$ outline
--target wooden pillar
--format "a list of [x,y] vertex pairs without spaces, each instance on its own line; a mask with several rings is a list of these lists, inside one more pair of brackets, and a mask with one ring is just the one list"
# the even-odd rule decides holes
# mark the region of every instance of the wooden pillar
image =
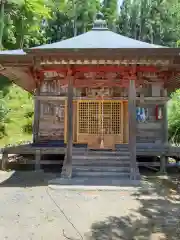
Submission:
[[67,142],[66,157],[63,166],[62,177],[67,178],[71,178],[72,176],[72,157],[73,139],[73,76],[69,75],[68,78],[68,92],[67,109]]
[[[34,115],[33,130],[33,143],[37,142],[38,140],[39,133],[39,129],[40,113],[40,100],[37,100],[35,96],[34,103]],[[40,88],[39,86],[36,90],[35,95],[36,96],[38,96],[40,93]]]
[[160,174],[166,174],[166,166],[168,158],[164,155],[164,154],[160,156]]
[[41,163],[40,165],[41,157],[41,151],[40,150],[36,150],[35,155],[35,171],[37,171],[41,170]]
[[2,155],[1,166],[0,165],[1,169],[1,170],[6,171],[7,167],[8,159],[8,153],[4,151],[3,151]]
[[137,173],[136,156],[136,89],[135,82],[134,80],[130,80],[129,83],[128,101],[128,105],[129,121],[129,147],[131,166],[131,179],[136,179],[138,172]]
[[[163,147],[165,150],[168,146],[168,120],[167,107],[167,103],[164,103],[163,107],[162,108],[162,113],[163,117],[162,122],[162,141]],[[160,173],[162,174],[166,174],[166,166],[168,162],[168,157],[164,154],[163,153],[160,157]],[[168,91],[164,90],[163,95],[165,97],[167,97],[167,92]]]
[[166,147],[168,144],[168,119],[167,108],[167,104],[166,102],[163,106],[162,112],[163,116],[163,122],[162,126],[163,138],[163,143]]
[[[162,124],[162,141],[163,147],[165,150],[168,146],[168,121],[167,106],[167,102],[163,104],[162,109],[162,117],[163,115]],[[164,154],[163,153],[160,157],[160,173],[162,174],[166,174],[166,166],[168,161],[168,157]],[[165,88],[163,91],[163,97],[167,97],[167,91]]]

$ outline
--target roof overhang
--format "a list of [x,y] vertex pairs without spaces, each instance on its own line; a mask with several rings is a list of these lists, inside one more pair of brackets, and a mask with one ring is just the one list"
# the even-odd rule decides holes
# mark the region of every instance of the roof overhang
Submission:
[[24,51],[31,55],[36,55],[36,56],[40,55],[42,56],[51,54],[56,55],[63,54],[61,55],[66,54],[71,56],[86,55],[87,59],[90,56],[97,56],[95,57],[102,56],[106,56],[110,57],[111,55],[108,54],[113,54],[112,58],[116,57],[117,56],[123,56],[142,57],[146,57],[146,58],[154,56],[161,57],[167,57],[180,56],[180,49],[178,48],[167,48],[163,47],[161,48],[112,48],[98,49],[94,48],[88,49],[73,49],[75,48],[69,49],[63,49],[57,48],[47,49],[49,48],[43,49],[27,49]]
[[35,90],[36,86],[36,83],[30,71],[30,69],[26,68],[19,67],[21,68],[13,67],[7,67],[3,69],[0,69],[0,74],[3,75],[25,90],[31,93]]
[[23,55],[15,54],[12,55],[8,54],[0,54],[0,64],[4,66],[4,67],[8,66],[10,67],[14,66],[12,67],[28,66],[32,66],[33,64],[33,56],[28,54]]
[[34,65],[36,60],[40,61],[47,57],[53,59],[53,58],[68,59],[68,60],[75,59],[82,59],[87,60],[91,59],[99,60],[97,59],[106,60],[127,59],[131,59],[155,60],[153,59],[162,60],[169,60],[169,65],[166,64],[166,70],[175,71],[176,73],[169,81],[168,86],[171,91],[177,88],[180,88],[180,76],[179,72],[180,66],[180,48],[151,48],[137,49],[133,48],[131,49],[127,49],[30,49],[23,51],[28,53],[26,54],[4,54],[0,53],[0,74],[4,75],[26,90],[32,92],[36,87],[35,81],[34,81],[31,70]]

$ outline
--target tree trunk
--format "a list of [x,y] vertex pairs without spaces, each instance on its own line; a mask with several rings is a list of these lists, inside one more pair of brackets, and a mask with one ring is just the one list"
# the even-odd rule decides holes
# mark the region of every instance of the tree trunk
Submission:
[[76,5],[75,0],[73,0],[73,16],[74,14],[73,19],[73,26],[74,36],[78,35],[77,34],[77,18],[76,14],[77,16],[76,11]]
[[75,18],[74,21],[74,36],[77,36],[77,22]]
[[20,44],[20,49],[23,49],[24,41],[24,35],[21,35]]
[[21,29],[20,38],[19,45],[20,49],[23,49],[24,41],[24,28],[23,19],[21,19]]
[[3,48],[2,41],[3,37],[4,23],[4,15],[5,1],[7,0],[1,0],[0,3],[0,47],[1,51]]

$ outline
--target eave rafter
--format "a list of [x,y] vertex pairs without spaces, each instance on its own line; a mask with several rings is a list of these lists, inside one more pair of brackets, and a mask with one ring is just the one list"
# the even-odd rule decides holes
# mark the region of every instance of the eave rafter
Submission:
[[[0,69],[1,73],[11,79],[21,87],[30,92],[34,91],[44,80],[44,74],[48,74],[56,71],[56,76],[53,77],[55,81],[59,80],[62,85],[67,84],[66,78],[67,66],[70,66],[73,72],[75,80],[74,81],[75,85],[81,87],[91,83],[93,86],[97,85],[102,86],[102,79],[104,79],[104,84],[108,85],[110,81],[116,86],[126,87],[130,79],[134,79],[138,85],[150,84],[153,82],[162,82],[167,88],[171,89],[180,88],[180,69],[178,64],[180,63],[178,56],[175,62],[173,56],[168,56],[158,57],[157,55],[146,57],[142,56],[136,57],[130,55],[119,58],[119,55],[115,54],[112,56],[113,60],[109,58],[108,54],[104,57],[100,56],[94,57],[90,55],[80,54],[78,58],[69,54],[65,57],[61,54],[49,54],[43,56],[28,55],[24,56],[10,56],[6,57],[0,56],[1,62]],[[91,74],[95,73],[94,77],[87,74]],[[119,81],[123,79],[120,85]],[[117,76],[111,76],[115,74]]]
[[34,78],[31,72],[31,68],[27,67],[5,67],[0,70],[0,74],[4,75],[5,76],[19,86],[25,90],[29,92],[33,93],[34,89],[35,89],[35,85]]
[[0,61],[4,68],[5,67],[28,67],[33,65],[33,60],[32,56],[26,55],[2,55],[1,53],[0,57]]
[[119,59],[114,58],[114,60],[106,58],[107,59],[88,59],[84,58],[74,59],[69,59],[71,58],[64,59],[52,57],[48,56],[50,57],[45,57],[39,58],[40,64],[40,65],[44,67],[47,66],[55,66],[60,65],[58,66],[65,65],[117,65],[148,65],[154,65],[167,66],[170,64],[171,60],[169,59],[162,59],[154,58],[156,59],[138,58],[140,59],[132,58],[123,58]]
[[[160,82],[168,86],[169,79],[171,79],[174,72],[169,70],[169,72],[162,67],[157,66],[137,65],[95,65],[80,65],[70,65],[73,73],[74,79],[73,83],[75,87],[83,87],[112,86],[127,87],[129,83],[129,80],[136,80],[136,86],[150,84]],[[45,67],[38,73],[42,83],[44,79],[49,78],[56,81],[59,79],[60,85],[66,85],[67,83],[66,77],[68,69],[66,64],[59,67],[53,67],[50,65]]]

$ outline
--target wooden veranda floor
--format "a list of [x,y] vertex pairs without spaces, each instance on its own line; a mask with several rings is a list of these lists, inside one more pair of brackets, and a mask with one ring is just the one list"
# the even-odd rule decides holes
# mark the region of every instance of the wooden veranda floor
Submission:
[[[34,155],[34,159],[37,153],[41,155],[41,156],[46,155],[64,155],[66,151],[66,144],[63,143],[65,142],[59,141],[49,141],[45,143],[39,143],[35,144],[31,143],[14,146],[11,146],[1,149],[1,155],[5,152],[9,155]],[[138,164],[140,166],[146,166],[144,165],[153,166],[159,166],[161,162],[157,161],[146,161],[146,157],[158,157],[163,155],[168,157],[172,157],[180,158],[180,147],[174,147],[170,145],[166,146],[166,147],[160,144],[137,144],[137,157],[141,157],[145,159],[145,161],[139,161]],[[128,149],[128,144],[120,144],[116,146],[116,151],[120,151],[123,149]],[[45,160],[41,159],[40,162],[42,164],[57,164],[57,161],[49,160]],[[82,145],[76,145],[72,146],[77,149],[78,147],[86,149],[88,145],[84,145],[80,144]],[[23,163],[27,164],[36,163],[35,159],[34,161],[26,161]]]
[[[31,143],[12,146],[1,148],[1,153],[5,152],[9,154],[33,154],[37,152],[35,151],[41,151],[42,154],[64,154],[66,150],[66,145],[64,142],[60,141],[47,141],[49,142],[41,143],[37,143],[35,144]],[[151,143],[153,144],[137,144],[137,149],[136,147],[137,152],[137,156],[156,156],[165,155],[170,157],[171,156],[175,156],[180,157],[180,147],[176,147],[169,145],[165,146],[161,144],[155,144]],[[128,150],[128,144],[120,144],[116,145],[116,151],[121,151],[122,148],[127,148]],[[87,148],[87,144],[74,144],[73,147],[76,148],[80,147],[81,148]]]

